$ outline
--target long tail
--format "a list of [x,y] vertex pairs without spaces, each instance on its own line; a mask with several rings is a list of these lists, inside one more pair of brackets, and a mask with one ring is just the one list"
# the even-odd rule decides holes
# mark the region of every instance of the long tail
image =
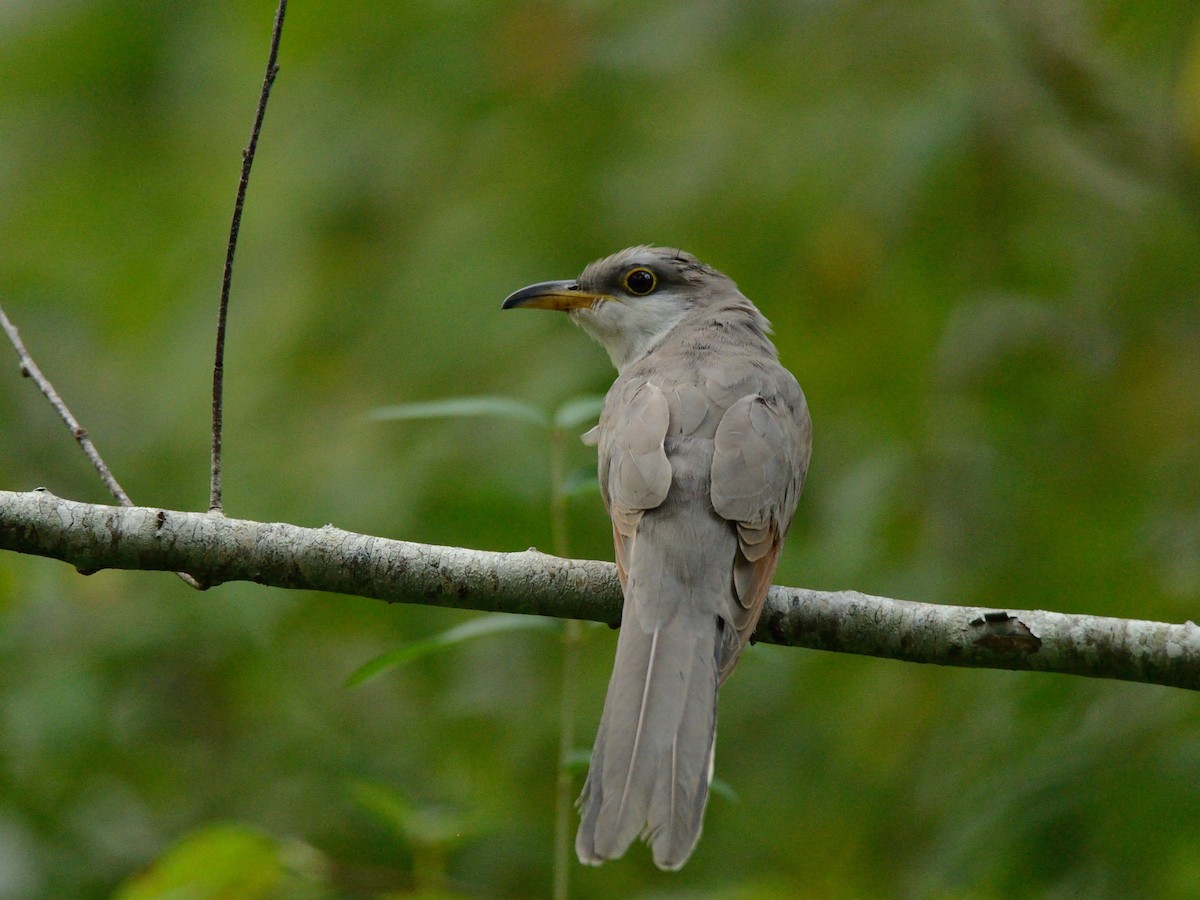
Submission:
[[651,845],[655,863],[662,869],[676,870],[686,862],[699,839],[711,775],[715,733],[720,639],[717,615],[681,602],[664,623],[658,615],[639,615],[640,593],[631,579],[604,711],[595,741],[590,770],[579,801],[581,820],[575,848],[581,861],[593,865],[621,856],[639,834]]

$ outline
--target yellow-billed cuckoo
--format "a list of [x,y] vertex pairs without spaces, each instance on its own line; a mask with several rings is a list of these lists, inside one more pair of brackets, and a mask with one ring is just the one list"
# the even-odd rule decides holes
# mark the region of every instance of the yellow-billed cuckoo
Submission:
[[805,398],[795,378],[779,364],[767,321],[731,280],[683,251],[645,246],[628,249],[588,265],[577,280],[538,283],[511,294],[502,307],[562,310],[606,349],[619,374],[607,395],[598,427],[588,434],[597,442],[600,491],[612,522],[616,564],[625,599],[615,662],[584,788],[576,847],[581,862],[595,864],[621,856],[639,834],[650,844],[658,867],[678,870],[690,856],[700,834],[712,770],[718,687],[733,669],[758,620],[803,485],[811,449],[811,424]]

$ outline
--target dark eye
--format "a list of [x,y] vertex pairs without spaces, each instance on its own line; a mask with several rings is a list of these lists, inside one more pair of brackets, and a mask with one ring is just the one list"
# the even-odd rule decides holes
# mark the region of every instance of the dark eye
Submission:
[[643,267],[638,267],[630,270],[625,276],[624,285],[631,294],[641,296],[648,295],[657,287],[657,278],[651,270]]

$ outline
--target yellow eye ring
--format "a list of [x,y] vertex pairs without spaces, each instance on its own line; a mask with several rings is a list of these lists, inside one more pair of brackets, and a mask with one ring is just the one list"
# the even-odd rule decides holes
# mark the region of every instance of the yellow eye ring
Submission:
[[623,277],[623,286],[629,293],[638,296],[645,296],[654,291],[657,286],[658,280],[653,271],[645,267],[639,267],[631,268]]

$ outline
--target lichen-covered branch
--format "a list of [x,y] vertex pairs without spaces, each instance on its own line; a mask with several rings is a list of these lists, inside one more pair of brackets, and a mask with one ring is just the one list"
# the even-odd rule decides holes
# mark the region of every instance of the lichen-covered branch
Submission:
[[[278,587],[338,592],[389,601],[594,620],[616,625],[620,617],[620,593],[613,565],[604,562],[563,559],[536,552],[500,553],[420,544],[355,534],[328,525],[317,529],[142,507],[124,508],[73,502],[41,490],[24,493],[0,492],[0,549],[63,560],[86,573],[108,568],[189,572],[204,585],[240,580]],[[853,593],[774,587],[756,634],[758,641],[934,664],[1054,672],[1200,689],[1200,627],[1191,622],[1175,624],[1039,611],[998,610],[928,604]]]

